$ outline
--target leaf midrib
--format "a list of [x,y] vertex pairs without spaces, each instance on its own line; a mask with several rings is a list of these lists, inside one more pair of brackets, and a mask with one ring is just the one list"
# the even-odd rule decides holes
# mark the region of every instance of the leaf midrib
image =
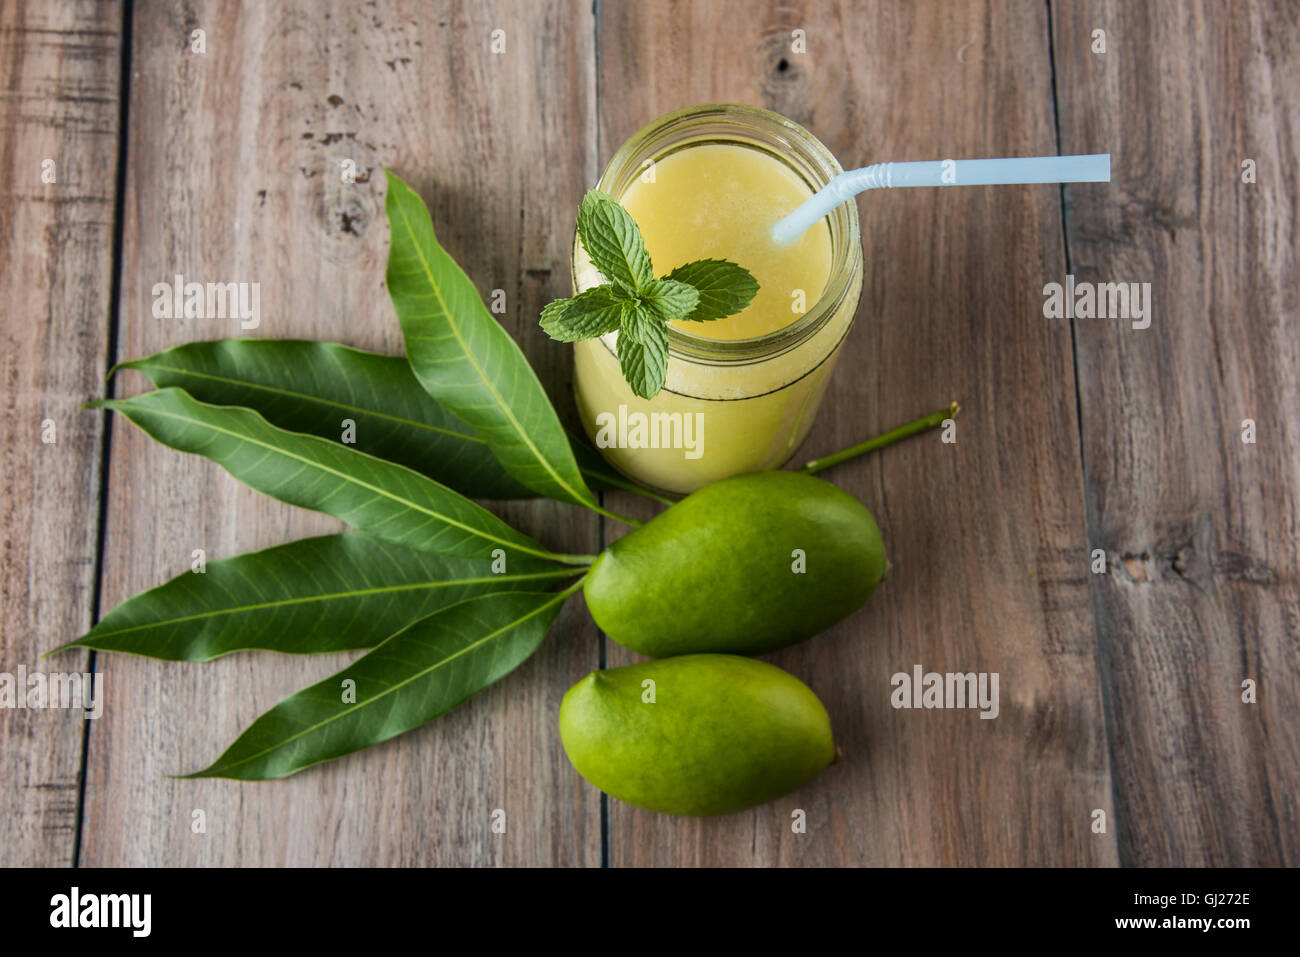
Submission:
[[[148,367],[176,373],[269,392],[377,417],[401,424],[428,430],[487,447],[488,443],[483,437],[446,428],[357,405],[351,405],[314,395],[257,383],[250,380],[227,377],[159,363],[150,363]],[[613,477],[597,470],[589,469],[579,465],[579,473],[608,481]],[[122,368],[130,368],[143,372],[143,367],[129,363],[123,363]]]
[[512,410],[486,375],[476,357],[465,342],[434,277],[429,263],[415,236],[402,202],[395,205],[431,288],[463,353],[468,359],[481,380],[509,421],[512,427],[535,458],[560,486],[577,501],[587,501],[586,497],[582,496],[566,481],[562,478],[536,446],[514,415]]
[[[428,667],[385,689],[374,696],[358,702],[345,710],[324,719],[287,738],[282,739],[274,745],[231,764],[222,765],[219,770],[224,771],[241,766],[287,746],[300,738],[347,716],[360,709],[371,705],[411,683],[432,673],[446,664],[474,650],[486,642],[534,617],[558,602],[567,599],[574,589],[565,589],[550,600],[453,654],[443,658]],[[415,626],[418,622],[388,638],[371,653]]]
[[[545,580],[568,577],[579,574],[578,570],[558,569],[556,570],[518,575],[492,575],[475,578],[445,580],[351,590],[244,605],[191,615],[155,620],[143,624],[104,631],[91,631],[85,636],[96,641],[148,629],[165,627],[186,622],[273,608],[396,592],[462,586],[491,582]],[[75,641],[72,646],[85,645]]]
[[[479,436],[467,434],[356,405],[352,405],[293,390],[279,388],[243,379],[239,379],[151,362],[148,367],[249,388],[256,389],[369,415],[451,436],[468,441],[486,445],[486,440]],[[138,366],[126,364],[122,367],[144,371]]]

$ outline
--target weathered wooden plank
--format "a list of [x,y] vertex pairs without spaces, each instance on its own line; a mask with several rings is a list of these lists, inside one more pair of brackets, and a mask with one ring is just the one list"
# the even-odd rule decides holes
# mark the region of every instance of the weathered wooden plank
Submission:
[[[1108,318],[1075,320],[1090,543],[1110,556],[1109,573],[1092,580],[1112,720],[1110,731],[1122,863],[1136,865],[1295,865],[1300,858],[1300,683],[1296,639],[1300,631],[1300,586],[1297,529],[1300,519],[1300,440],[1293,412],[1300,397],[1300,335],[1294,238],[1300,194],[1294,176],[1300,149],[1294,102],[1300,86],[1300,17],[1293,3],[1052,4],[1063,152],[1113,152],[1113,190],[1068,190],[1066,223],[1071,270],[1080,282],[1150,282],[1150,328]],[[1242,703],[1244,680],[1258,684],[1258,704]],[[1257,424],[1255,444],[1243,443],[1244,420]],[[1255,163],[1255,183],[1243,182],[1244,161]],[[1104,31],[1105,53],[1095,52],[1095,30]]]
[[[241,334],[235,321],[153,319],[151,287],[179,273],[198,281],[260,281],[262,321],[252,335],[333,339],[364,347],[397,350],[402,340],[382,283],[387,249],[380,166],[391,165],[430,201],[440,237],[485,293],[506,290],[509,324],[557,394],[562,391],[567,353],[544,344],[535,320],[545,300],[565,293],[571,215],[594,168],[592,30],[591,9],[578,3],[428,4],[411,2],[238,4],[138,4],[133,52],[121,355],[135,356],[194,339]],[[106,662],[119,697],[90,739],[85,864],[590,864],[599,861],[599,802],[569,771],[553,725],[561,693],[597,661],[598,635],[577,602],[563,613],[549,644],[517,673],[444,719],[392,742],[279,782],[175,781],[161,775],[196,768],[213,758],[250,720],[287,694],[335,670],[342,661],[241,654],[204,665],[174,665],[112,656]],[[275,504],[241,487],[213,465],[163,449],[116,421],[111,471],[105,590],[111,603],[187,569],[195,547],[216,558],[337,527],[326,519]],[[562,551],[592,551],[597,545],[596,519],[569,506],[535,502],[506,507],[505,517]],[[193,810],[207,811],[207,834],[190,833]],[[490,832],[494,809],[506,810],[506,834]],[[340,181],[345,159],[360,168],[356,185]],[[491,32],[505,30],[505,53],[491,52]],[[192,52],[190,37],[204,29],[206,53]]]
[[[1059,197],[1056,189],[1029,187],[882,193],[861,198],[866,268],[863,306],[805,451],[826,453],[960,399],[957,444],[944,446],[936,432],[828,474],[869,505],[880,520],[894,569],[868,607],[823,636],[771,658],[812,685],[826,703],[847,758],[804,791],[753,812],[700,822],[656,816],[611,801],[611,854],[614,865],[687,864],[1114,864],[1115,836],[1090,832],[1092,809],[1112,810],[1091,608],[1069,327],[1042,320],[1041,285],[1064,270]],[[1045,154],[1055,151],[1046,11],[1043,4],[679,3],[602,3],[598,35],[601,162],[640,125],[667,110],[703,100],[731,100],[766,106],[809,126],[848,167],[886,160]],[[1001,677],[1001,717],[982,721],[971,711],[893,711],[890,676],[919,663],[929,671],[997,671]],[[807,811],[807,834],[791,834],[791,812]],[[795,29],[805,31],[807,53],[791,50]],[[633,659],[611,644],[611,665]]]
[[[6,185],[0,193],[0,371],[3,506],[0,510],[0,670],[16,680],[19,667],[44,674],[86,670],[87,655],[74,654],[43,663],[38,656],[91,623],[94,592],[102,434],[100,417],[80,412],[79,405],[97,393],[106,367],[118,135],[121,7],[86,3],[0,5],[0,72],[7,80],[0,102],[0,165]],[[5,768],[0,793],[0,864],[7,866],[67,865],[74,855],[84,723],[81,710],[12,710],[0,709],[0,762]]]

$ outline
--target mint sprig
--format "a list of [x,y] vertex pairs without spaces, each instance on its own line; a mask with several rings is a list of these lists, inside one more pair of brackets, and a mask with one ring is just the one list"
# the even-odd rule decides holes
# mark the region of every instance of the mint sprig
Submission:
[[584,196],[577,218],[578,236],[584,248],[607,283],[587,290],[571,298],[554,300],[543,309],[540,326],[557,341],[574,342],[618,332],[618,357],[623,374],[636,395],[651,399],[665,385],[668,359],[668,321],[710,321],[738,313],[751,303],[760,285],[746,269],[727,260],[709,259],[683,264],[658,280],[636,222],[617,201],[595,189]]

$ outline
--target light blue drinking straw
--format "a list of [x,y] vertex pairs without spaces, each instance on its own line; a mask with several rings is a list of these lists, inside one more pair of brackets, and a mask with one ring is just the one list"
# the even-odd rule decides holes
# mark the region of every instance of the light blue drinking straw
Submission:
[[884,163],[844,172],[775,225],[772,235],[776,243],[790,243],[843,202],[868,189],[908,187],[1090,182],[1110,182],[1110,153],[1086,155]]

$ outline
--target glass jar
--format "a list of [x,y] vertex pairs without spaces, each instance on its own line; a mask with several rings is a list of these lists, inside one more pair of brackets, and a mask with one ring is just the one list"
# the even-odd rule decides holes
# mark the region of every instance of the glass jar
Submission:
[[[616,354],[617,333],[575,343],[575,394],[584,430],[608,461],[623,474],[647,487],[682,494],[731,475],[779,467],[793,455],[811,428],[836,358],[855,316],[862,285],[862,254],[856,202],[846,202],[814,228],[830,232],[830,269],[822,294],[792,321],[768,334],[748,339],[708,339],[670,325],[666,387],[649,400],[635,396],[623,377]],[[620,201],[631,184],[670,154],[709,143],[761,150],[798,176],[814,193],[843,170],[829,150],[801,126],[773,112],[737,104],[706,104],[681,109],[658,118],[629,139],[613,157],[596,188]],[[575,293],[604,282],[575,235],[571,270]],[[655,264],[660,275],[677,264]]]

